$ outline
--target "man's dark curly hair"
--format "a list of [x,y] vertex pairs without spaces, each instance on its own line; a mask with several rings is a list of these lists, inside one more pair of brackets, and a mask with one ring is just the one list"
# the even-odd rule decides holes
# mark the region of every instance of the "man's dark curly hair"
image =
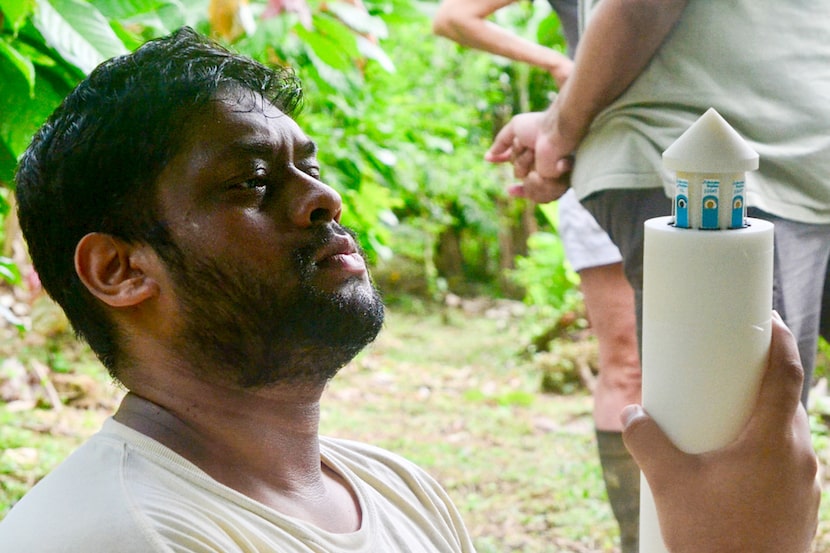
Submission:
[[115,328],[99,301],[88,291],[75,272],[74,253],[80,238],[91,232],[107,233],[131,243],[147,243],[155,247],[154,240],[164,240],[166,228],[158,215],[155,184],[160,173],[181,146],[188,132],[188,121],[210,103],[221,89],[234,88],[258,93],[287,115],[292,115],[302,102],[299,83],[290,70],[271,68],[230,51],[188,28],[183,28],[168,36],[150,41],[131,54],[110,59],[95,69],[60,105],[34,137],[20,161],[15,178],[20,223],[35,268],[47,293],[63,308],[79,337],[84,338],[114,377],[119,350]]

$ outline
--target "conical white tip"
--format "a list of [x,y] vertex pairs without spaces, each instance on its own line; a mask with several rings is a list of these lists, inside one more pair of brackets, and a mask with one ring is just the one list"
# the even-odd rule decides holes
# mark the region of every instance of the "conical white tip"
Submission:
[[696,173],[738,173],[757,169],[759,164],[759,156],[714,108],[710,108],[677,139],[663,154],[664,165],[668,170]]

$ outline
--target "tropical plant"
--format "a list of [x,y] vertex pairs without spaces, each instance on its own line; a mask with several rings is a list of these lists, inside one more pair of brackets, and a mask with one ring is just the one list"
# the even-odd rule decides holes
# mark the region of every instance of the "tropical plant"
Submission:
[[[267,62],[301,67],[306,83],[332,97],[348,98],[359,88],[360,74],[370,60],[374,60],[388,70],[393,69],[390,60],[371,37],[385,37],[386,29],[382,20],[352,5],[338,2],[319,3],[313,6],[295,2],[292,9],[276,0],[251,5],[239,0],[0,0],[2,35],[0,39],[0,161],[0,182],[10,186],[16,160],[28,144],[32,134],[77,82],[103,60],[132,50],[147,39],[167,33],[183,25],[189,25],[230,42],[238,39],[235,48]],[[248,33],[241,36],[235,24],[246,20]],[[7,212],[6,201],[0,207]]]
[[[365,248],[374,259],[403,254],[419,259],[434,287],[438,274],[436,252],[445,251],[447,242],[454,246],[464,278],[493,279],[499,274],[499,234],[513,215],[503,210],[503,173],[480,160],[495,130],[511,112],[543,104],[552,85],[545,78],[431,37],[429,14],[436,5],[410,0],[349,0],[341,1],[305,0],[0,0],[0,217],[8,213],[14,165],[36,129],[82,77],[104,59],[130,51],[147,40],[186,24],[232,45],[234,49],[267,63],[294,67],[308,93],[300,124],[323,145],[320,156],[325,178],[344,198],[344,222],[357,229]],[[542,17],[518,5],[514,23],[528,32],[540,33],[561,45],[555,18]],[[522,91],[532,82],[530,96]]]

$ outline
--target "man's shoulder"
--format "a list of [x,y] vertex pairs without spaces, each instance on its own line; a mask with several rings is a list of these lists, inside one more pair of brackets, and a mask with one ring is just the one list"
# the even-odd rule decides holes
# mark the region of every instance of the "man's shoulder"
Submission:
[[388,485],[422,489],[429,488],[441,490],[440,484],[422,468],[408,459],[387,449],[366,443],[336,438],[321,437],[321,452],[324,459],[335,465],[339,465],[350,471],[363,481],[382,481]]
[[338,458],[350,462],[357,462],[361,464],[370,463],[376,463],[388,466],[400,466],[420,471],[416,465],[404,457],[385,448],[363,442],[340,438],[320,436],[321,451],[324,456]]
[[[14,506],[0,523],[0,542],[19,552],[80,551],[152,551],[131,514],[122,481],[123,444],[99,433],[85,443],[36,485]],[[78,544],[74,550],[71,544]]]

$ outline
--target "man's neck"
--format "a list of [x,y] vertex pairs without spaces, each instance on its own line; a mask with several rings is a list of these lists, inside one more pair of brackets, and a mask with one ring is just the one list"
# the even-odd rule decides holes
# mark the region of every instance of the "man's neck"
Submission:
[[339,476],[321,463],[318,432],[319,424],[319,402],[324,386],[274,386],[253,391],[188,380],[184,387],[168,381],[163,387],[145,384],[126,396],[114,417],[118,421],[158,441],[197,466],[219,482],[283,513],[312,522],[331,531],[354,531],[360,523],[359,509],[353,493]]

